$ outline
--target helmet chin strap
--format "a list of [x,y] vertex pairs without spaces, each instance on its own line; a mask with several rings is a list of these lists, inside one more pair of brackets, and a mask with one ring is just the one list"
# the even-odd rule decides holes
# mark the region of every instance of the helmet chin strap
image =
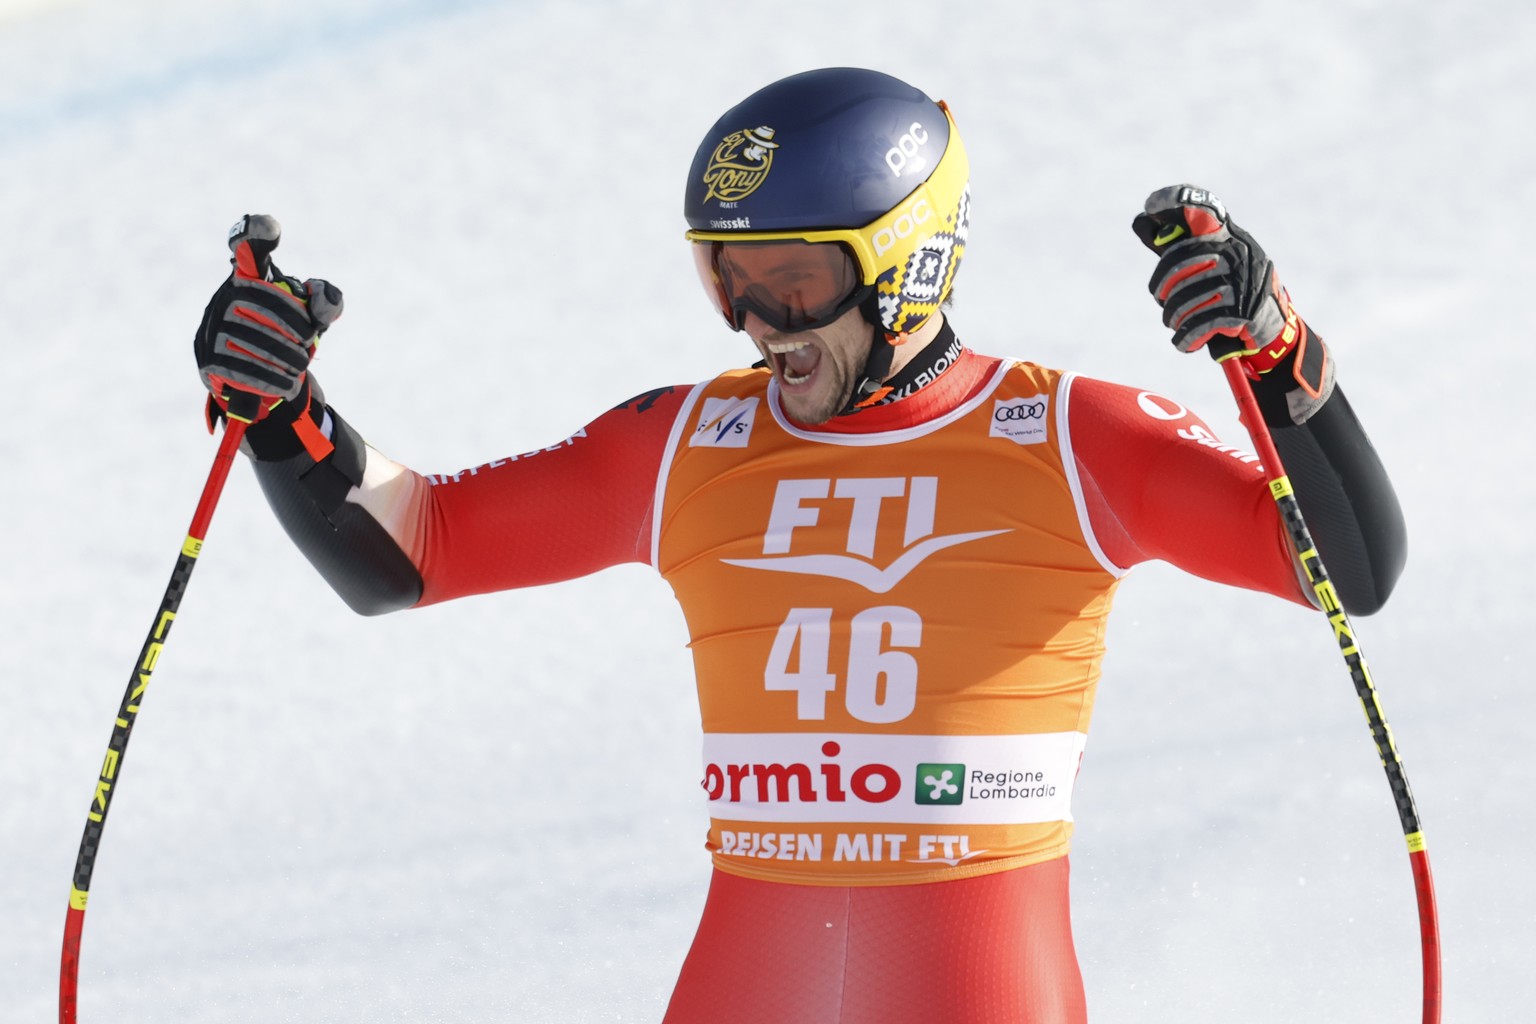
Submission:
[[855,381],[847,403],[837,415],[849,415],[879,403],[891,390],[884,383],[890,372],[896,346],[905,342],[909,336],[905,334],[894,335],[885,331],[881,322],[877,293],[872,293],[859,307],[864,320],[874,328],[874,336],[869,354]]
[[859,411],[900,401],[939,379],[962,355],[964,348],[946,318],[939,323],[937,332],[895,373],[890,373],[896,346],[909,343],[910,334],[892,335],[876,327],[871,350],[847,404],[838,415],[848,415]]
[[891,390],[882,383],[889,374],[896,346],[907,336],[891,336],[881,332],[873,342],[870,354],[854,385],[848,403],[838,415],[847,415],[878,404]]

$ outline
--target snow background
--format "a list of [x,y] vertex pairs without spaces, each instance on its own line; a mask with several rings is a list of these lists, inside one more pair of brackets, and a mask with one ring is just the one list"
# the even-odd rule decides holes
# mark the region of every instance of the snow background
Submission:
[[[188,344],[208,295],[226,272],[225,230],[243,212],[274,212],[286,226],[280,266],[340,283],[349,307],[317,365],[329,396],[375,445],[423,472],[451,471],[555,442],[610,405],[650,386],[696,381],[749,356],[702,300],[682,239],[682,179],[695,145],[720,111],[777,76],[831,63],[880,67],[952,103],[973,160],[974,222],[954,322],[971,345],[1163,391],[1199,409],[1228,439],[1241,440],[1219,372],[1171,350],[1144,287],[1152,262],[1127,227],[1148,190],[1184,179],[1215,188],[1276,259],[1299,308],[1333,344],[1346,388],[1395,478],[1411,527],[1409,570],[1385,612],[1357,623],[1424,817],[1442,910],[1448,1021],[1520,1020],[1536,945],[1530,761],[1533,583],[1528,232],[1536,223],[1530,132],[1536,84],[1536,7],[1514,0],[1459,4],[1365,0],[1196,8],[1133,3],[886,4],[333,0],[236,5],[175,0],[0,0],[0,317],[8,395],[0,409],[6,722],[0,745],[0,1022],[55,1019],[58,954],[71,868],[115,710],[212,458]],[[707,879],[696,716],[682,621],[663,582],[643,567],[376,620],[348,613],[282,537],[245,466],[237,466],[138,725],[93,883],[80,973],[82,1021],[658,1021],[691,936]],[[1076,806],[1075,923],[1093,1020],[1417,1020],[1418,940],[1410,872],[1383,773],[1326,627],[1315,615],[1149,565],[1124,583]]]

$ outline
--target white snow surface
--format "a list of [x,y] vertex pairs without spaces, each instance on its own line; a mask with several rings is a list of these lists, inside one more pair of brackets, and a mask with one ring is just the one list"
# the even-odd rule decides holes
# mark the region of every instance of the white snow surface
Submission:
[[[1422,810],[1443,916],[1447,1021],[1525,1020],[1536,948],[1531,783],[1533,592],[1530,292],[1536,8],[1522,0],[1324,0],[1258,5],[1002,2],[877,4],[359,0],[217,4],[180,0],[0,4],[0,299],[6,391],[0,445],[6,724],[0,743],[0,1022],[54,1020],[59,950],[73,861],[114,715],[212,459],[189,344],[207,298],[226,272],[225,230],[243,212],[275,213],[286,228],[278,264],[343,286],[348,307],[316,366],[330,398],[377,447],[423,472],[451,471],[557,442],[605,408],[651,386],[691,383],[751,357],[702,300],[682,238],[681,195],[692,150],[720,112],[774,77],[830,63],[879,67],[951,102],[973,159],[973,228],[953,321],[970,345],[1162,391],[1198,409],[1228,440],[1244,440],[1217,370],[1173,351],[1144,287],[1153,263],[1128,228],[1148,191],[1181,180],[1213,187],[1274,256],[1299,308],[1334,347],[1343,384],[1395,479],[1410,525],[1410,565],[1386,610],[1357,624]],[[659,1021],[708,880],[697,717],[682,619],[665,584],[642,566],[373,620],[353,616],[297,554],[238,464],[135,730],[92,886],[80,978],[82,1022]],[[1123,584],[1075,810],[1074,923],[1094,1021],[1417,1021],[1418,939],[1410,869],[1384,775],[1324,619],[1153,564]]]

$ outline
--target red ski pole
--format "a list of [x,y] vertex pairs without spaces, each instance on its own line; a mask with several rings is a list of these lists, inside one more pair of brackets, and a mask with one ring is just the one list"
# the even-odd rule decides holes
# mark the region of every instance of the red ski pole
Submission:
[[1333,632],[1360,699],[1390,785],[1408,848],[1417,898],[1422,950],[1423,1024],[1439,1024],[1441,1017],[1441,962],[1437,908],[1427,851],[1411,789],[1379,696],[1344,608],[1319,556],[1241,362],[1234,354],[1221,360],[1229,386],[1240,408],[1240,417],[1261,458],[1266,479],[1301,564]]
[[122,764],[135,720],[177,613],[235,455],[249,422],[231,413],[165,594],[132,670],[96,785],[74,870],[64,933],[61,965],[59,1016],[61,1024],[75,1024],[77,1009],[78,966],[84,917],[94,867],[111,801],[122,772]]

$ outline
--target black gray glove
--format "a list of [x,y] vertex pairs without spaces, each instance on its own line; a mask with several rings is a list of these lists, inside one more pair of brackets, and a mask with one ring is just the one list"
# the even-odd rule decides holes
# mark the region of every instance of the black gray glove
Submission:
[[264,419],[281,403],[298,399],[304,389],[307,369],[320,335],[340,316],[344,304],[340,290],[325,280],[311,279],[303,282],[284,276],[270,261],[280,239],[280,224],[268,215],[247,215],[233,226],[229,235],[233,271],[209,302],[195,340],[194,352],[200,375],[221,410],[248,419]]
[[1294,310],[1269,258],[1253,236],[1233,223],[1222,201],[1208,190],[1183,183],[1153,191],[1132,223],[1133,231],[1160,259],[1147,287],[1163,310],[1163,323],[1174,331],[1172,342],[1183,353],[1204,349],[1217,361],[1238,357],[1262,401],[1270,393],[1276,408],[1284,408],[1291,423],[1305,422],[1327,399],[1333,387],[1333,368],[1325,346]]
[[1269,258],[1252,236],[1232,222],[1222,202],[1210,191],[1189,185],[1176,185],[1153,192],[1131,226],[1137,235],[1160,259],[1148,287],[1163,310],[1163,323],[1174,331],[1173,342],[1180,351],[1191,352],[1204,348],[1217,360],[1241,355],[1248,366],[1261,374],[1279,363],[1295,342],[1299,324]]

